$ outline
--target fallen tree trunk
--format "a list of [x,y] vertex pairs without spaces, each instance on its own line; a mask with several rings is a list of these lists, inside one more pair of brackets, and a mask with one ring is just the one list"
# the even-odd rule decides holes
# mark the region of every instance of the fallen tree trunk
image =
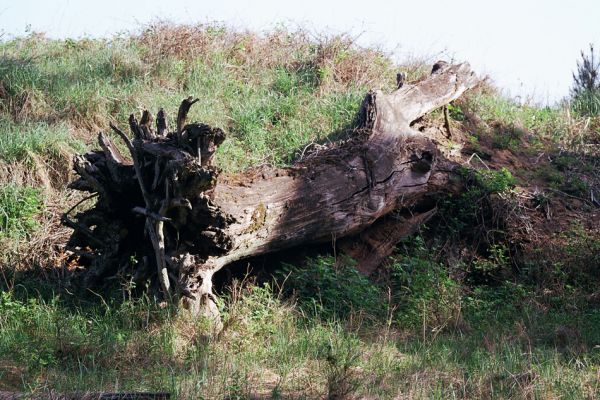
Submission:
[[[411,127],[411,123],[425,114],[450,102],[479,82],[467,64],[451,65],[440,62],[435,65],[429,77],[414,85],[404,85],[389,95],[376,90],[367,95],[361,108],[359,126],[353,139],[302,160],[287,168],[256,168],[237,175],[219,175],[219,169],[212,165],[214,153],[226,136],[220,129],[197,123],[185,124],[187,113],[195,101],[191,98],[184,100],[179,110],[175,132],[167,133],[165,112],[160,109],[155,130],[152,125],[152,116],[145,111],[139,123],[132,114],[129,123],[134,139],[130,140],[117,126],[111,126],[128,147],[132,161],[124,157],[106,134],[100,133],[98,139],[102,149],[75,158],[75,169],[79,177],[70,187],[98,194],[97,205],[72,219],[67,212],[63,222],[75,229],[69,244],[88,265],[88,283],[125,271],[138,283],[150,280],[157,283],[166,299],[174,295],[196,314],[216,315],[211,280],[214,273],[231,262],[308,243],[340,240],[341,247],[360,261],[364,272],[369,272],[389,254],[399,239],[411,233],[435,212],[431,196],[451,189],[450,175],[454,165],[442,157],[435,141]],[[393,213],[394,218],[381,219]]]

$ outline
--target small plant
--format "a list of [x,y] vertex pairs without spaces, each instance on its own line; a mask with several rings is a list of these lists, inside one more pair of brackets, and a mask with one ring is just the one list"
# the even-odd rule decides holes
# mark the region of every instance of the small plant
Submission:
[[575,111],[586,116],[594,116],[600,114],[600,62],[595,53],[593,44],[589,45],[589,54],[581,53],[581,61],[577,61],[577,71],[573,74],[574,84],[572,90],[572,106]]
[[417,237],[406,240],[402,247],[404,250],[394,257],[390,265],[391,277],[391,284],[393,291],[393,302],[397,308],[395,319],[403,327],[423,329],[423,335],[431,332],[436,333],[449,325],[456,323],[460,312],[460,296],[458,283],[450,277],[445,266],[431,259],[429,253],[426,249],[422,237]]
[[554,189],[558,189],[562,187],[565,181],[565,177],[564,174],[558,171],[550,166],[541,166],[536,172],[536,176],[541,179],[547,182],[548,186]]
[[360,347],[361,343],[357,338],[340,330],[339,326],[336,327],[326,342],[322,343],[318,351],[318,357],[325,361],[325,375],[327,379],[327,399],[332,400],[342,400],[347,399],[356,391],[359,386],[360,382],[353,370],[359,361],[361,352]]
[[503,129],[497,129],[493,138],[493,147],[500,149],[507,149],[516,150],[523,140],[524,134],[523,130],[513,125]]
[[304,266],[299,267],[287,264],[278,274],[279,281],[285,282],[284,289],[285,291],[296,296],[300,305],[304,308],[315,312],[326,319],[335,317],[342,318],[349,316],[353,311],[365,313],[371,315],[385,315],[386,310],[382,305],[380,288],[370,280],[355,269],[352,260],[346,259],[342,262],[337,261],[332,257],[320,257],[307,260]]
[[509,170],[503,168],[497,171],[489,170],[474,170],[463,168],[457,171],[466,187],[465,191],[459,195],[449,197],[441,201],[439,205],[440,209],[440,214],[444,219],[444,224],[447,228],[456,233],[460,232],[464,232],[465,228],[478,226],[480,214],[492,212],[489,202],[490,196],[508,191],[516,185],[516,180]]
[[35,217],[41,212],[43,204],[39,190],[31,187],[23,187],[13,184],[9,184],[0,188],[0,236],[20,238],[25,236],[39,225]]
[[563,184],[562,190],[569,193],[576,195],[587,196],[589,193],[589,187],[588,183],[579,177],[575,175],[569,177],[564,185]]
[[465,120],[465,116],[463,111],[462,110],[458,105],[451,103],[450,102],[447,106],[450,118],[457,121],[461,121],[461,122]]
[[505,168],[503,168],[497,171],[489,170],[480,170],[473,173],[472,177],[474,185],[468,189],[474,192],[480,192],[487,195],[504,192],[512,188],[516,184],[516,180],[509,170]]
[[487,257],[481,257],[474,260],[468,267],[470,281],[475,284],[489,284],[496,283],[502,278],[502,273],[509,265],[510,260],[508,256],[508,251],[505,245],[501,244],[491,244],[487,250]]

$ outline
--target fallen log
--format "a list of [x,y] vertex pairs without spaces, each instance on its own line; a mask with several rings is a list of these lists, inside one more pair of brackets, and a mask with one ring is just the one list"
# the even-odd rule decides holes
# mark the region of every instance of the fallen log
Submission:
[[393,250],[393,246],[436,212],[431,197],[452,189],[451,175],[455,165],[442,156],[435,141],[424,133],[412,128],[410,123],[456,99],[480,81],[467,64],[451,65],[438,61],[429,77],[416,84],[403,84],[389,95],[379,91],[368,92],[361,108],[355,136],[350,140],[303,159],[286,168],[262,167],[227,176],[212,164],[215,151],[225,138],[223,130],[198,123],[186,124],[187,113],[196,100],[190,97],[181,103],[174,132],[168,132],[165,111],[159,110],[156,130],[152,125],[152,116],[146,110],[139,123],[133,114],[128,120],[133,140],[114,124],[110,126],[126,145],[130,157],[123,156],[108,135],[100,132],[98,139],[101,149],[74,158],[74,167],[78,177],[70,187],[98,194],[96,206],[71,217],[65,214],[64,223],[75,229],[68,244],[87,264],[87,284],[124,272],[135,282],[153,281],[166,299],[175,299],[196,314],[217,316],[212,289],[212,275],[233,261],[309,243],[340,240],[340,247],[356,258],[363,271],[370,272]]

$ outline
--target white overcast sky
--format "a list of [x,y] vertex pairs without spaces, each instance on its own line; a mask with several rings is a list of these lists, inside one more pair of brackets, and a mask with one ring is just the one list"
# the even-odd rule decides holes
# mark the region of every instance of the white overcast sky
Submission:
[[358,42],[363,45],[377,45],[390,52],[399,60],[411,55],[469,61],[477,72],[486,73],[510,95],[545,103],[556,101],[568,95],[580,49],[587,49],[589,43],[600,44],[600,0],[503,0],[499,1],[469,0],[388,1],[376,0],[296,0],[288,2],[283,0],[230,1],[224,0],[107,0],[99,1],[77,0],[0,0],[0,31],[5,39],[25,34],[28,29],[46,33],[51,37],[108,36],[115,32],[138,30],[145,24],[160,19],[185,23],[220,22],[236,28],[263,31],[282,24],[292,27],[301,26],[317,32],[348,32],[359,36]]

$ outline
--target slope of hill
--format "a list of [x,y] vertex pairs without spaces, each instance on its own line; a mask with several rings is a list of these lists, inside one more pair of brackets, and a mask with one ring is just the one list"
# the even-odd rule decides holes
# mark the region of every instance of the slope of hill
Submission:
[[283,165],[325,143],[351,136],[357,109],[369,88],[393,89],[397,71],[406,71],[408,81],[417,81],[430,71],[424,60],[395,65],[380,51],[356,47],[348,36],[314,38],[304,32],[279,31],[261,35],[211,26],[155,25],[134,36],[121,35],[110,40],[47,40],[40,34],[0,43],[0,320],[0,390],[33,392],[64,391],[169,390],[181,398],[543,398],[600,398],[600,236],[599,119],[573,114],[567,105],[547,108],[516,104],[485,83],[449,107],[451,138],[447,138],[442,111],[431,113],[415,126],[436,135],[447,156],[465,165],[462,174],[467,189],[462,195],[439,200],[438,214],[419,233],[401,243],[381,273],[368,279],[353,269],[351,260],[328,249],[292,264],[260,259],[246,278],[224,277],[221,306],[225,328],[216,339],[206,335],[206,321],[192,320],[145,297],[132,297],[128,281],[112,282],[94,292],[78,293],[70,278],[78,273],[62,247],[70,231],[60,225],[60,215],[81,198],[67,189],[72,155],[94,145],[96,133],[107,128],[110,120],[125,123],[128,114],[143,109],[174,109],[189,93],[201,99],[189,117],[225,129],[230,135],[216,156],[220,167],[231,172],[262,164]]

